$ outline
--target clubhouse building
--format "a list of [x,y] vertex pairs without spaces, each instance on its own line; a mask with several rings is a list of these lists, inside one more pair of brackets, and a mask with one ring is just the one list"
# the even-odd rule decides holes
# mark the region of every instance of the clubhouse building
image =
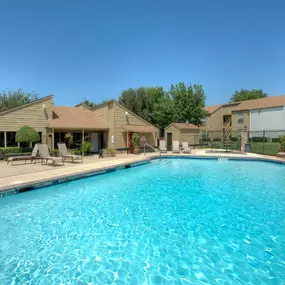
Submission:
[[131,139],[132,133],[140,133],[142,147],[146,142],[153,146],[157,146],[157,141],[159,130],[154,126],[150,124],[121,105],[116,100],[111,100],[91,108],[84,104],[80,104],[74,107],[62,106],[53,106],[53,95],[45,97],[23,105],[0,113],[0,147],[16,146],[19,144],[15,141],[15,137],[17,130],[25,125],[33,127],[40,135],[42,143],[47,143],[51,150],[57,147],[57,142],[64,142],[65,133],[70,133],[72,136],[72,144],[80,144],[87,138],[91,141],[94,154],[104,148],[112,148],[116,150],[123,150],[131,146]]

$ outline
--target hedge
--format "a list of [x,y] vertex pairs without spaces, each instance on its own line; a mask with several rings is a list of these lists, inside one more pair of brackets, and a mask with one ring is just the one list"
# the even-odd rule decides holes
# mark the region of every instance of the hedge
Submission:
[[209,142],[212,140],[210,138],[204,137],[199,140],[202,142]]
[[23,153],[32,152],[32,149],[30,148],[13,147],[12,147],[0,147],[0,154],[8,154],[19,153]]
[[265,137],[253,137],[250,139],[254,142],[264,142],[262,141],[267,142],[267,138]]

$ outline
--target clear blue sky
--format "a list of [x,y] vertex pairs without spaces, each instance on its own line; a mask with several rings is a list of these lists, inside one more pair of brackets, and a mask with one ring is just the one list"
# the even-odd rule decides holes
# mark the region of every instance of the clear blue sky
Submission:
[[207,96],[207,104],[213,104],[227,102],[234,90],[242,88],[260,88],[272,95],[285,95],[285,1],[264,0],[211,0],[159,1],[151,0],[91,1],[53,0],[44,1],[34,0],[1,0],[0,5],[1,18],[0,31],[1,38],[0,49],[0,90],[22,88],[26,91],[34,91],[43,96],[55,94],[55,105],[75,105],[86,98],[97,102],[113,98],[117,99],[122,90],[130,87],[134,88],[142,86],[163,86],[167,88],[172,84],[180,81],[202,84]]

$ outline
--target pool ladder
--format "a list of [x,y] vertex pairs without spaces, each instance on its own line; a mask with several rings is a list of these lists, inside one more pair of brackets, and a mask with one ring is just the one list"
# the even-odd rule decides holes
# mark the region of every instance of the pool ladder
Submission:
[[[154,147],[147,143],[145,143],[144,146],[144,156],[146,156],[146,146],[150,147],[152,149],[156,152],[157,151]],[[161,155],[161,152],[158,153]]]

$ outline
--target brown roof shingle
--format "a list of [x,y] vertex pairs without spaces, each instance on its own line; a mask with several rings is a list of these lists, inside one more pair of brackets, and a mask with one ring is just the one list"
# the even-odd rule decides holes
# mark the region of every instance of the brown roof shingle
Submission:
[[53,128],[64,129],[100,129],[105,130],[103,129],[108,129],[108,125],[104,123],[100,122],[95,112],[93,112],[90,110],[84,109],[80,107],[55,106],[54,106],[53,105],[52,109],[56,118],[49,120],[49,126]]
[[203,109],[207,111],[207,113],[211,114],[220,108],[222,105],[221,104],[219,105],[211,106],[207,106]]
[[122,127],[125,131],[130,132],[147,133],[153,133],[157,132],[157,129],[155,127],[148,125],[150,126],[144,125],[122,125]]
[[239,105],[236,107],[234,111],[248,110],[259,109],[275,107],[281,106],[285,106],[285,95],[281,95],[283,96],[273,96],[265,98],[251,100],[241,101]]

